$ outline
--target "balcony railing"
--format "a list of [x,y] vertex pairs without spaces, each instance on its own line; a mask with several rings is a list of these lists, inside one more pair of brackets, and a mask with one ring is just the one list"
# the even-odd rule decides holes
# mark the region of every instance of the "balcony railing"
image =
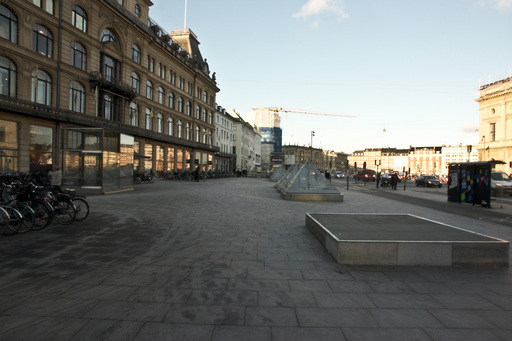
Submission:
[[131,87],[129,84],[122,82],[118,79],[114,77],[104,77],[99,71],[89,72],[89,78],[92,88],[97,87],[97,86],[103,89],[107,89],[117,94],[130,100],[131,100],[138,95]]

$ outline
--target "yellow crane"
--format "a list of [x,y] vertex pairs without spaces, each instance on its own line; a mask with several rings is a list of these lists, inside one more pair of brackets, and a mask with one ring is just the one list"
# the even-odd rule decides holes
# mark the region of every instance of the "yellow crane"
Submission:
[[355,115],[341,114],[334,113],[330,113],[315,111],[306,110],[289,108],[277,107],[270,107],[264,109],[278,113],[278,112],[289,113],[298,113],[303,114],[322,115],[329,116],[346,117],[356,117]]

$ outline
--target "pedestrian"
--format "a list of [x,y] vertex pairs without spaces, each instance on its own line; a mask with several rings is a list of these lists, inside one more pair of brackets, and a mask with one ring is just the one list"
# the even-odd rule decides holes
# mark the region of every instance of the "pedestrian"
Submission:
[[62,181],[62,172],[59,165],[57,164],[56,163],[53,167],[53,171],[51,177],[51,183],[52,187],[53,187],[60,190],[60,188]]
[[330,183],[331,181],[331,176],[328,170],[325,171],[325,176],[327,180],[329,180]]
[[398,177],[394,172],[391,176],[391,188],[392,190],[396,190],[397,189]]
[[379,184],[381,179],[381,173],[379,173],[381,172],[377,173],[376,180],[376,187],[379,188]]
[[194,172],[194,177],[196,182],[199,182],[199,168],[197,165]]

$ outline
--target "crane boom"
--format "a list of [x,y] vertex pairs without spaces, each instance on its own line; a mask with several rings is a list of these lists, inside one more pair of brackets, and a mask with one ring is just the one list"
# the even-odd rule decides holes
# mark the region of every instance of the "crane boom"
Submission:
[[323,112],[313,111],[298,109],[287,108],[279,107],[274,107],[265,109],[276,112],[293,113],[307,114],[318,115],[332,116],[343,117],[357,117],[354,115],[343,114],[329,113]]

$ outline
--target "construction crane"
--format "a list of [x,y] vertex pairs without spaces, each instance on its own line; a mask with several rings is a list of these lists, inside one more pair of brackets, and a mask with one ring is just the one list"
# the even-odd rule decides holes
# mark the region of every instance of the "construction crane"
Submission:
[[309,114],[316,115],[334,116],[341,117],[357,117],[354,115],[342,114],[330,113],[322,112],[297,109],[278,107],[272,107],[264,109],[271,111],[278,113],[278,112],[291,113]]

